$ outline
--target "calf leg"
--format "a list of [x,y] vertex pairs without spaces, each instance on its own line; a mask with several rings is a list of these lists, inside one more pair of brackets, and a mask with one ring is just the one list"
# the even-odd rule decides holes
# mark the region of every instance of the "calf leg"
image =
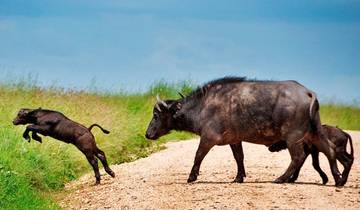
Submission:
[[74,145],[85,155],[88,161],[92,167],[94,171],[96,180],[96,184],[100,184],[100,174],[98,166],[98,161],[96,157],[97,149],[95,141],[93,138],[94,137],[90,134],[86,134],[74,141]]
[[326,138],[324,137],[320,137],[320,138],[313,142],[313,144],[317,147],[318,151],[323,152],[326,156],[328,159],[333,177],[334,177],[336,187],[337,186],[342,186],[345,184],[343,179],[342,178],[337,166],[336,160],[335,145]]
[[[50,126],[46,125],[28,125],[26,128],[26,129],[23,134],[24,139],[25,138],[29,135],[30,130],[31,132],[36,133],[43,134],[41,135],[47,136],[50,129]],[[35,134],[36,137],[38,135],[36,134]],[[34,136],[34,134],[32,135]]]
[[318,172],[322,179],[322,181],[324,185],[328,182],[328,178],[326,174],[324,173],[320,167],[319,162],[319,151],[314,147],[312,147],[311,156],[312,154],[312,164],[315,170]]
[[194,163],[191,172],[187,181],[189,183],[196,181],[198,174],[199,176],[199,171],[201,163],[204,158],[209,151],[214,145],[215,144],[209,144],[210,140],[209,141],[204,139],[205,138],[201,138],[199,146],[196,153]]
[[86,155],[86,157],[88,161],[92,167],[94,171],[96,180],[96,185],[99,184],[100,184],[100,179],[101,181],[100,174],[98,166],[98,161],[95,157],[94,155]]
[[30,130],[26,129],[23,134],[23,138],[29,142],[31,141],[31,139],[29,135]]
[[[46,136],[47,135],[50,128],[48,125],[28,125],[26,128],[26,129],[23,134],[23,137],[30,142],[31,138],[30,139],[29,133],[30,131],[34,133],[39,133]],[[32,134],[33,138],[38,141],[39,137],[41,143],[41,138],[35,134]]]
[[101,150],[97,148],[97,153],[95,155],[101,162],[103,165],[105,170],[110,176],[115,177],[115,173],[112,171],[108,165],[106,157],[104,152]]
[[348,177],[351,167],[353,163],[353,157],[349,154],[345,152],[345,153],[337,157],[341,164],[343,165],[344,169],[342,173],[342,176],[344,184],[347,182]]
[[241,183],[243,182],[243,178],[247,176],[246,175],[244,165],[244,156],[243,151],[242,144],[241,142],[237,144],[231,144],[230,146],[232,150],[232,152],[237,164],[237,175],[234,181],[234,182]]
[[41,143],[42,143],[42,138],[39,136],[38,136],[36,132],[32,132],[32,139],[33,139]]

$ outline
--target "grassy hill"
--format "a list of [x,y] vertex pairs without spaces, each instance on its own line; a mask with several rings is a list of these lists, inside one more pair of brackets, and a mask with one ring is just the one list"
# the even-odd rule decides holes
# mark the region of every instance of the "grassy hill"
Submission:
[[[13,126],[11,122],[20,108],[35,108],[39,107],[57,110],[63,113],[72,119],[88,126],[96,122],[112,132],[107,136],[97,129],[92,129],[98,145],[107,155],[110,164],[116,164],[137,159],[160,149],[163,142],[173,139],[185,139],[191,137],[191,134],[176,131],[157,142],[146,140],[144,136],[146,128],[152,116],[152,109],[155,102],[155,95],[159,93],[164,98],[178,98],[178,91],[185,94],[191,91],[194,86],[191,82],[183,82],[175,84],[171,84],[164,82],[158,82],[145,93],[95,93],[80,91],[67,91],[52,88],[42,89],[35,86],[20,83],[15,85],[0,85],[0,209],[58,209],[57,204],[53,202],[52,194],[62,189],[66,183],[77,178],[83,174],[92,171],[84,156],[73,146],[50,138],[43,138],[43,144],[33,141],[29,143],[22,139],[23,126]],[[322,122],[338,126],[344,129],[360,130],[360,109],[352,106],[340,106],[335,104],[321,105]]]

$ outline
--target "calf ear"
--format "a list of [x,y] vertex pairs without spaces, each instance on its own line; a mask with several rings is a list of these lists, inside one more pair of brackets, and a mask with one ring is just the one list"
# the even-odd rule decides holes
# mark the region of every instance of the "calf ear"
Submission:
[[28,109],[27,116],[31,116],[33,114],[38,110],[40,109],[30,109],[29,111]]
[[21,108],[23,109],[20,109],[19,113],[22,115],[26,115],[32,110],[25,108]]

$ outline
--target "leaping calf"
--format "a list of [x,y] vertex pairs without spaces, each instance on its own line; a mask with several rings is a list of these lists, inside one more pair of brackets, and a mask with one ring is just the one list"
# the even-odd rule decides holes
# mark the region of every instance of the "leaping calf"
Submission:
[[100,184],[100,175],[97,157],[103,165],[105,170],[110,176],[115,177],[115,173],[109,168],[106,158],[105,153],[96,146],[95,138],[91,132],[92,127],[97,126],[106,134],[110,133],[97,124],[93,124],[88,128],[68,118],[60,112],[50,110],[40,109],[20,109],[17,116],[13,121],[13,125],[24,125],[29,124],[23,134],[23,137],[30,142],[31,139],[28,133],[32,132],[32,138],[42,144],[42,138],[36,134],[40,134],[44,136],[49,136],[61,141],[75,145],[86,157],[95,172],[96,184]]

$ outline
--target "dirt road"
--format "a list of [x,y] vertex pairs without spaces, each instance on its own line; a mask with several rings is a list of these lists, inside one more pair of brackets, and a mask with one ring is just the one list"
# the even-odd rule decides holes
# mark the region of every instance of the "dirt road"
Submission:
[[360,132],[349,132],[353,137],[355,153],[355,161],[346,186],[341,188],[334,187],[334,182],[330,172],[328,162],[321,153],[321,165],[331,181],[325,186],[321,184],[321,178],[312,167],[310,158],[308,158],[301,172],[296,184],[272,184],[273,180],[284,172],[290,162],[290,157],[287,151],[276,153],[270,153],[265,146],[243,143],[245,156],[245,165],[247,176],[243,184],[232,183],[236,173],[236,165],[229,146],[214,147],[203,161],[198,179],[194,184],[185,183],[192,166],[193,160],[198,144],[198,140],[191,140],[167,144],[167,149],[135,162],[112,166],[117,175],[114,180],[107,175],[103,176],[102,184],[98,186],[93,186],[94,178],[92,174],[86,175],[79,180],[68,185],[65,189],[69,194],[59,202],[62,207],[69,209],[238,209],[242,208],[249,209],[360,209],[360,150]]

